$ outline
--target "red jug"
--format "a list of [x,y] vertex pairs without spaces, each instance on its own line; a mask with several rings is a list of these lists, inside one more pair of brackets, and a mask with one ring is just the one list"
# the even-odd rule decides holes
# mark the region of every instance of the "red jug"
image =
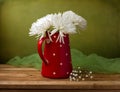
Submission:
[[[39,40],[38,41],[38,51],[39,55],[41,58],[43,62],[42,63],[42,68],[41,72],[42,76],[50,78],[68,78],[70,73],[71,73],[72,69],[71,53],[70,52],[69,36],[68,34],[64,34],[63,40],[64,38],[64,43],[57,41],[58,35],[59,37],[59,32],[58,32],[54,34],[50,37],[49,36],[49,35],[46,31],[46,36],[44,37]],[[43,52],[42,50],[42,46],[43,42],[45,42]],[[51,37],[52,41],[50,39]]]

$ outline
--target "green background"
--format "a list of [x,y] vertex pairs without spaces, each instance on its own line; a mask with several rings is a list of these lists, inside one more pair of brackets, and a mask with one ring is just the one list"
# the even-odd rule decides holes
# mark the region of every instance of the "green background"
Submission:
[[71,48],[75,48],[81,51],[86,54],[96,53],[99,55],[106,57],[112,58],[116,57],[120,57],[120,0],[0,0],[0,63],[3,63],[11,58],[15,57],[16,56],[21,56],[21,57],[29,55],[37,52],[37,40],[33,37],[29,37],[28,33],[32,23],[38,19],[39,18],[46,15],[46,14],[51,13],[63,12],[64,11],[71,10],[78,14],[82,16],[88,21],[88,25],[86,30],[85,31],[81,31],[80,34],[70,35],[71,47]]

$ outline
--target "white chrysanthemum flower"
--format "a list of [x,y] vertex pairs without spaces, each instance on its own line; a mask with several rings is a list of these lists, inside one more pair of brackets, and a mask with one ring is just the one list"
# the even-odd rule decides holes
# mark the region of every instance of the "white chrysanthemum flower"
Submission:
[[80,29],[82,30],[86,28],[87,22],[84,18],[78,15],[71,11],[67,11],[63,13],[63,17],[68,20],[68,21],[73,23],[74,25],[79,26]]
[[56,14],[55,13],[53,17],[52,18],[52,22],[53,30],[51,31],[51,35],[52,35],[58,31],[62,30],[64,25],[63,26],[62,19],[62,14],[60,13]]
[[45,32],[52,26],[52,21],[51,23],[52,19],[52,16],[54,15],[50,14],[52,15],[48,15],[44,17],[39,19],[35,22],[33,23],[29,33],[30,36],[37,35],[44,36]]
[[54,14],[54,16],[52,18],[53,22],[52,20],[53,24],[52,22],[54,29],[55,30],[51,31],[51,35],[53,35],[55,32],[60,31],[62,33],[67,33],[65,34],[69,33],[68,34],[72,33],[76,33],[76,28],[74,24],[66,18],[60,13],[58,14]]

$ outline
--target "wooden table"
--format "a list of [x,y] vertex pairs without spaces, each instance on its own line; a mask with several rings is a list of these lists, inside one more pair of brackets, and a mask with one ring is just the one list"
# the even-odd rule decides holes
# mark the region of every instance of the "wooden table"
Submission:
[[83,81],[77,82],[69,81],[69,79],[52,79],[44,78],[40,75],[40,71],[33,68],[18,68],[13,66],[7,65],[2,65],[1,63],[0,68],[0,92],[41,92],[46,92],[50,91],[55,92],[62,92],[60,91],[67,92],[120,92],[120,74],[113,74],[115,75],[109,74],[110,75],[102,74],[94,74],[94,77],[92,81]]

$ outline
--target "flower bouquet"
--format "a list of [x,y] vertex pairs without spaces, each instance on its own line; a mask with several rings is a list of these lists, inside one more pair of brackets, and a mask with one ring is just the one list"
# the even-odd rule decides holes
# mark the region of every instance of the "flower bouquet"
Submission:
[[[29,34],[30,36],[37,35],[38,41],[38,51],[39,55],[41,58],[43,62],[42,64],[42,68],[41,72],[44,77],[55,78],[68,78],[72,70],[72,65],[70,49],[69,40],[69,34],[73,34],[78,32],[75,30],[79,29],[81,30],[85,29],[85,28],[87,24],[86,20],[82,17],[78,15],[71,11],[67,11],[63,13],[53,14],[49,14],[44,17],[43,17],[39,19],[35,22],[31,26]],[[42,53],[42,45],[45,40],[44,50]]]

